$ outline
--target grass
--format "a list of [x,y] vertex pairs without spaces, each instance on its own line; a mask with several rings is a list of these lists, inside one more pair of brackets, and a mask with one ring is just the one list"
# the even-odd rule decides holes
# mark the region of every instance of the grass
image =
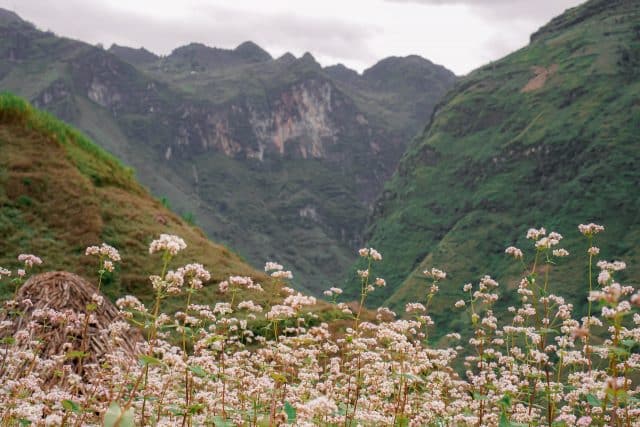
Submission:
[[[84,247],[104,241],[120,249],[124,261],[105,290],[111,296],[132,293],[146,300],[151,290],[145,272],[153,271],[152,265],[156,261],[146,256],[148,243],[162,232],[180,235],[188,242],[188,248],[178,262],[188,260],[202,263],[211,270],[214,282],[222,280],[232,273],[251,276],[269,286],[269,280],[264,274],[253,269],[227,248],[210,242],[200,230],[170,211],[136,182],[131,171],[80,133],[49,115],[36,110],[19,97],[3,93],[0,97],[0,149],[3,155],[0,161],[0,231],[3,237],[0,243],[0,265],[7,268],[18,269],[17,255],[24,252],[42,255],[47,270],[70,270],[90,279],[96,278],[96,267],[91,259],[84,256]],[[219,299],[215,287],[207,287],[200,298],[209,302]]]

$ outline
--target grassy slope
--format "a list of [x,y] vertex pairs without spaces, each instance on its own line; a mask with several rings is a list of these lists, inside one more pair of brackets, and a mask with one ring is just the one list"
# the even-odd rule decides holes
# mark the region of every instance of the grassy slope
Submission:
[[[531,45],[476,71],[461,81],[437,110],[431,125],[411,144],[377,206],[370,231],[370,244],[386,255],[379,272],[392,285],[371,301],[398,306],[406,301],[424,298],[427,283],[420,271],[435,265],[450,273],[434,313],[444,331],[459,322],[448,310],[460,295],[462,284],[492,273],[509,289],[520,270],[502,253],[511,243],[529,248],[522,237],[530,226],[544,226],[564,234],[563,246],[575,255],[562,264],[552,279],[563,295],[584,296],[586,242],[579,236],[576,224],[593,220],[608,227],[601,241],[601,258],[619,257],[629,262],[628,278],[640,280],[640,181],[638,136],[640,132],[640,18],[638,2],[617,2],[589,17],[591,11],[603,3],[592,1],[567,13],[554,32],[542,32]],[[555,63],[558,68],[541,89],[525,93],[521,90],[535,75],[532,66],[550,67]],[[563,26],[567,19],[575,19],[574,25]],[[506,291],[507,303],[514,293]]]
[[[82,255],[86,246],[104,241],[120,249],[123,262],[105,290],[111,297],[127,293],[133,293],[144,298],[150,291],[147,275],[158,271],[160,260],[148,255],[147,248],[150,241],[161,233],[178,234],[189,244],[187,250],[175,260],[175,265],[186,262],[200,262],[211,270],[214,282],[224,279],[230,274],[249,275],[260,281],[267,281],[265,275],[253,269],[226,248],[208,241],[200,229],[191,226],[167,209],[136,182],[131,171],[76,131],[49,116],[34,109],[21,99],[11,95],[0,95],[0,182],[0,265],[11,268],[19,267],[15,258],[19,253],[34,253],[43,257],[45,270],[61,269],[73,271],[89,278],[95,278],[95,260]],[[209,286],[201,295],[202,300],[210,302],[219,298],[213,286]],[[278,292],[264,293],[263,299],[272,298]]]

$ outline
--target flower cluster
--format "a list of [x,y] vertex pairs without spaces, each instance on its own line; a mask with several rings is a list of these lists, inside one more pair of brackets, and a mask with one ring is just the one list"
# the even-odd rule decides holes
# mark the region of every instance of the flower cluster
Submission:
[[159,239],[152,241],[149,247],[149,254],[164,252],[174,256],[182,250],[186,249],[186,244],[184,240],[178,236],[166,234],[161,234]]
[[[406,303],[404,313],[382,307],[363,316],[367,294],[380,285],[371,266],[361,271],[362,289],[360,303],[336,303],[343,290],[333,287],[324,293],[333,299],[331,316],[342,315],[335,324],[319,320],[318,300],[273,281],[283,299],[264,306],[248,299],[263,288],[249,277],[231,276],[220,284],[220,289],[232,295],[221,301],[191,303],[191,297],[211,276],[199,263],[172,269],[165,263],[161,274],[150,276],[156,299],[151,307],[129,295],[116,301],[121,316],[104,330],[91,332],[97,313],[41,308],[32,311],[29,322],[22,322],[15,309],[28,310],[32,301],[8,301],[0,323],[2,342],[0,349],[0,402],[2,425],[97,425],[118,419],[121,426],[146,425],[273,425],[326,426],[343,425],[560,426],[640,426],[640,312],[640,291],[622,283],[619,277],[627,265],[619,261],[597,261],[598,271],[588,271],[594,288],[586,291],[588,308],[572,304],[553,292],[551,268],[569,254],[554,248],[563,237],[540,228],[528,231],[535,260],[530,268],[522,263],[525,253],[512,247],[505,252],[525,268],[520,279],[502,286],[488,274],[462,287],[464,297],[453,304],[470,326],[430,336],[434,326],[429,307],[447,273],[435,268],[424,271],[433,283],[424,287],[422,300]],[[81,363],[89,349],[78,345],[95,337],[96,333],[110,343],[98,363]],[[187,287],[185,305],[172,313],[162,311],[163,297],[182,294]],[[67,340],[56,352],[44,351],[44,341],[58,330]],[[153,246],[153,252],[177,253],[181,246],[168,237]],[[142,332],[133,356],[123,351],[123,342],[137,330]],[[359,251],[369,264],[382,256],[369,248]],[[101,294],[90,297],[99,310],[111,304]],[[600,227],[590,224],[586,234],[589,248]],[[284,271],[280,264],[267,263],[265,271]],[[505,313],[497,311],[506,293]],[[10,274],[0,269],[0,277]]]

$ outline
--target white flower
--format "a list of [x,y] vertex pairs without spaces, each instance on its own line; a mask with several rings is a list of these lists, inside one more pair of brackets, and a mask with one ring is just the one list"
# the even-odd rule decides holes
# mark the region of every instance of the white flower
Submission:
[[592,223],[588,224],[579,224],[578,228],[580,232],[581,233],[586,236],[591,236],[603,231],[604,231],[604,227],[603,226]]
[[443,271],[436,268],[432,268],[431,270],[426,270],[423,272],[427,277],[431,277],[436,281],[445,279],[447,274]]
[[17,259],[21,262],[23,262],[26,268],[30,268],[34,265],[38,265],[42,264],[42,260],[38,257],[34,255],[30,254],[20,254]]
[[174,256],[179,252],[187,247],[187,246],[184,240],[178,236],[166,234],[161,234],[159,239],[152,241],[149,247],[149,253],[152,254],[159,252],[166,252]]
[[522,259],[523,257],[523,251],[513,246],[509,246],[511,247],[506,248],[505,253],[515,258],[516,259]]

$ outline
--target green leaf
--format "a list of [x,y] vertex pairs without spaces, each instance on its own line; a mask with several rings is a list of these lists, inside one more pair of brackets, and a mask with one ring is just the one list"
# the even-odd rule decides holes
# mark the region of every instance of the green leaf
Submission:
[[188,413],[193,415],[194,414],[200,413],[205,407],[205,405],[201,403],[197,403],[199,404],[194,404],[189,406],[188,411]]
[[499,421],[499,427],[511,427],[511,424],[505,412],[502,412]]
[[291,405],[287,400],[284,405],[284,412],[286,413],[287,417],[287,423],[290,424],[294,424],[296,421],[297,413],[296,408]]
[[154,357],[147,355],[140,355],[138,360],[143,366],[148,365],[161,365],[162,363],[160,360]]
[[121,409],[117,402],[112,402],[109,407],[104,416],[103,427],[134,427],[134,412],[133,408],[130,408],[125,411]]
[[30,420],[26,419],[21,419],[19,420],[19,424],[21,427],[24,426],[29,426],[33,423]]
[[623,357],[629,355],[629,351],[626,349],[625,348],[612,346],[609,349],[614,355]]
[[511,397],[507,394],[506,394],[500,399],[499,403],[502,407],[503,405],[503,409],[506,409],[511,407]]
[[79,413],[80,411],[80,406],[74,402],[66,399],[61,402],[64,409],[68,412]]
[[120,407],[117,402],[112,402],[109,407],[105,413],[103,421],[103,427],[115,427],[119,421],[121,415],[121,411]]
[[205,370],[201,367],[197,365],[190,365],[189,368],[189,370],[199,377],[205,377],[207,374]]
[[474,392],[473,395],[474,400],[488,400],[488,397],[486,395],[482,395],[476,392]]
[[70,351],[65,354],[65,358],[68,360],[75,359],[81,359],[88,356],[89,354],[85,352],[81,351]]
[[283,375],[275,372],[270,374],[271,378],[278,383],[286,383],[287,381],[286,377]]
[[226,420],[219,416],[215,416],[213,420],[214,422],[215,427],[234,427],[234,424],[231,422],[227,420]]
[[594,407],[599,407],[603,404],[602,403],[596,396],[592,394],[588,394],[586,397],[589,404]]
[[396,422],[396,426],[399,427],[408,427],[409,423],[409,418],[406,416],[401,416],[397,418]]

